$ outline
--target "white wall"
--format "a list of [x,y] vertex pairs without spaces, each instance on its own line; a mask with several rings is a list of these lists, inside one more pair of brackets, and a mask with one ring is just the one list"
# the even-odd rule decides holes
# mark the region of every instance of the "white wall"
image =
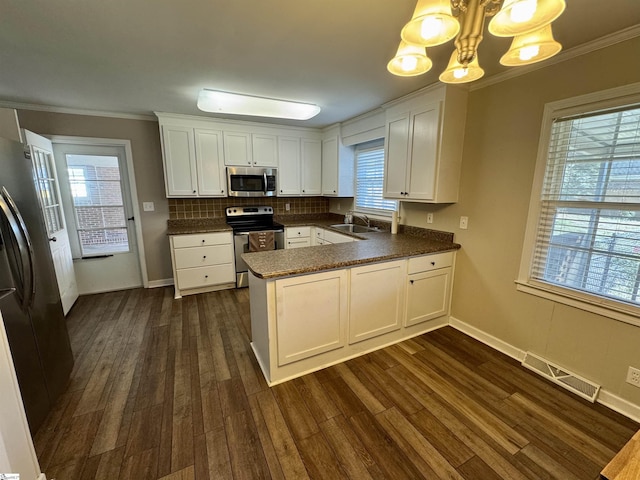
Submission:
[[21,480],[41,479],[45,478],[40,469],[28,427],[27,421],[18,387],[16,375],[2,318],[0,313],[0,448],[0,473],[19,473]]

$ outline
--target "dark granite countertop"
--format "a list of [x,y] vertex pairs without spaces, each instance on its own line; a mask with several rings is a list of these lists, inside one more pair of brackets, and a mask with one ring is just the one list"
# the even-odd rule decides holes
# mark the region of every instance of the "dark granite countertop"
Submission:
[[167,235],[195,234],[200,233],[208,233],[226,231],[233,231],[227,224],[224,218],[199,218],[197,219],[169,219],[167,222]]
[[460,245],[452,242],[452,240],[433,239],[404,233],[395,235],[386,233],[377,233],[357,234],[365,240],[355,242],[262,252],[248,253],[242,255],[250,270],[257,277],[267,279],[321,271],[420,255],[460,249]]
[[[250,270],[258,277],[264,279],[315,272],[400,258],[456,250],[461,246],[453,242],[453,233],[400,225],[398,234],[390,234],[390,222],[372,221],[372,225],[378,226],[384,232],[353,234],[331,228],[330,225],[342,223],[343,218],[340,214],[279,215],[275,219],[286,227],[305,226],[316,226],[332,230],[342,234],[354,237],[362,241],[283,250],[242,254]],[[167,222],[167,235],[174,235],[232,231],[223,218],[203,218],[201,219],[172,219]]]

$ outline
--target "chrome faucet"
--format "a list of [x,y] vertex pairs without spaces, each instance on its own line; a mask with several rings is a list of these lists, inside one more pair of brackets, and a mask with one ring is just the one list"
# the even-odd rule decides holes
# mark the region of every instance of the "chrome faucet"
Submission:
[[348,223],[356,223],[352,221],[354,218],[358,218],[362,220],[366,225],[368,227],[370,227],[370,221],[367,215],[358,213],[351,211],[349,211],[345,217],[346,218],[351,218],[351,222],[345,222]]

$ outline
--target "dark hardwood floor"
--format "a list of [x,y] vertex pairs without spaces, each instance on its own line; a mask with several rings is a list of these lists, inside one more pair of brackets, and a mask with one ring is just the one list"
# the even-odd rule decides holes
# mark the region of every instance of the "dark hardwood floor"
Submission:
[[229,290],[173,300],[171,287],[148,290],[141,289],[80,297],[68,320],[76,362],[69,388],[34,439],[42,470],[50,480],[119,479],[331,479],[530,479],[595,480],[604,466],[633,435],[640,425],[597,404],[593,406],[520,367],[517,362],[448,327],[271,388],[266,385],[249,345],[250,331],[248,290]]

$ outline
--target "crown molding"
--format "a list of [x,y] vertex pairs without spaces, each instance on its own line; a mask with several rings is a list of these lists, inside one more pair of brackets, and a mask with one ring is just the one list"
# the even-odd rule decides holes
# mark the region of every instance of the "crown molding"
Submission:
[[575,58],[609,46],[629,40],[640,36],[640,25],[635,25],[625,29],[564,51],[548,60],[535,64],[514,68],[509,70],[478,81],[470,85],[469,90],[473,91],[487,87],[531,72],[537,70]]
[[17,110],[28,110],[55,113],[92,116],[112,118],[135,120],[152,121],[157,122],[157,118],[155,115],[133,114],[95,110],[88,110],[53,106],[5,101],[0,100],[0,107],[16,109]]

